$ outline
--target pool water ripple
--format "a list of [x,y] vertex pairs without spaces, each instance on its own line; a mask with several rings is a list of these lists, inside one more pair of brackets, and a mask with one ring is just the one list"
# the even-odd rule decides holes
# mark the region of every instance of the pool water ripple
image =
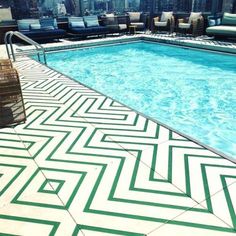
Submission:
[[222,152],[236,159],[236,60],[236,56],[225,55],[179,48],[152,43],[139,42],[130,44],[101,47],[48,54],[48,64],[59,71],[139,111],[167,125],[200,141],[205,144]]

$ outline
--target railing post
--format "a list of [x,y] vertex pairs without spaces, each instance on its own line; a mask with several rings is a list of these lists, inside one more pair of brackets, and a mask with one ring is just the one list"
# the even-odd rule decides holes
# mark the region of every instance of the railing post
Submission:
[[[4,40],[6,47],[7,53],[10,60],[12,55],[13,60],[16,61],[16,57],[15,56],[12,42],[12,38],[14,35],[21,39],[22,40],[34,46],[37,52],[38,57],[39,61],[41,61],[40,54],[40,49],[43,53],[43,55],[45,64],[47,64],[46,57],[46,55],[44,47],[33,40],[29,38],[21,33],[17,31],[10,31],[5,34]],[[10,44],[11,54],[10,52],[8,44]]]
[[37,55],[39,63],[41,60],[40,59],[40,55],[38,51]]
[[4,40],[6,48],[7,54],[9,59],[11,59],[11,58],[8,45],[8,38],[11,31],[9,33],[8,31],[5,35]]
[[45,65],[47,65],[46,54],[44,48],[43,50],[43,54]]
[[12,42],[12,37],[14,34],[14,32],[11,32],[9,37],[9,41],[12,54],[13,61],[15,62],[16,60],[13,47]]

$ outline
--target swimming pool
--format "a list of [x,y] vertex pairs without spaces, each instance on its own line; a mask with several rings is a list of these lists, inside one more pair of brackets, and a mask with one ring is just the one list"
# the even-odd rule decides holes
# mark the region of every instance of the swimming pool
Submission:
[[235,56],[226,55],[187,49],[147,42],[138,42],[126,44],[91,48],[53,53],[47,54],[48,65],[53,68],[133,108],[177,130],[190,136],[199,141],[236,159],[236,60]]

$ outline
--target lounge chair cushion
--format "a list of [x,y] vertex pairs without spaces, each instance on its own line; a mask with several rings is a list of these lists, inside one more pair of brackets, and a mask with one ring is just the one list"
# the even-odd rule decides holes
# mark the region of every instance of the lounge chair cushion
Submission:
[[83,21],[79,22],[71,22],[70,24],[71,28],[85,28],[85,26]]
[[115,15],[112,13],[110,14],[106,14],[105,17],[106,17],[105,20],[105,25],[115,25],[116,23],[115,19]]
[[108,14],[105,14],[106,17],[114,17],[116,16],[112,13]]
[[130,18],[130,22],[139,22],[140,20],[141,13],[139,12],[128,12],[128,14]]
[[30,30],[40,30],[41,29],[41,25],[39,24],[30,24]]
[[217,18],[216,21],[216,25],[220,25],[222,20],[221,18]]
[[211,26],[215,26],[216,24],[216,20],[214,19],[209,19],[208,21],[208,25]]
[[11,20],[12,20],[12,18],[11,7],[6,8],[2,8],[2,7],[1,5],[0,12],[0,21]]
[[236,26],[236,14],[224,13],[222,21],[222,25],[227,25]]
[[63,37],[65,34],[65,30],[60,29],[46,30],[48,31],[44,30],[40,29],[42,30],[27,31],[23,31],[22,33],[27,36],[34,39],[37,38],[41,38],[56,37],[56,38]]
[[99,25],[99,24],[97,16],[85,16],[83,17],[86,27],[90,28],[88,27],[98,27]]
[[178,27],[182,29],[189,29],[191,25],[190,23],[179,23]]
[[163,22],[167,22],[169,19],[170,21],[173,14],[172,10],[171,12],[162,12],[161,19],[160,21]]
[[85,26],[84,22],[83,17],[69,17],[68,20],[69,24],[69,28],[76,28],[74,27],[79,28],[84,28]]
[[18,25],[18,29],[21,31],[25,31],[30,30],[30,25],[33,24],[40,24],[40,23],[38,19],[21,19],[23,20],[18,20],[17,23]]
[[78,28],[74,28],[70,30],[72,32],[70,33],[85,35],[91,35],[102,34],[107,33],[108,29],[107,28],[102,26],[98,26],[98,27]]
[[50,18],[44,18],[40,19],[41,28],[47,30],[58,29],[57,23],[56,19]]
[[157,22],[153,23],[156,25],[154,26],[165,27],[167,26],[167,21],[163,22]]
[[119,24],[119,30],[126,30],[127,29],[127,25],[125,24]]
[[105,14],[105,18],[106,17],[108,21],[110,21],[114,22],[115,15],[112,13],[110,14]]
[[195,21],[201,17],[202,13],[200,12],[191,12],[188,23],[191,24],[192,21]]
[[145,28],[145,26],[143,22],[137,22],[133,23],[133,22],[129,24],[132,26],[137,26],[137,29],[141,29]]
[[235,37],[236,35],[236,27],[234,26],[229,26],[222,25],[218,26],[209,27],[206,29],[206,33],[209,35],[219,35],[228,36]]

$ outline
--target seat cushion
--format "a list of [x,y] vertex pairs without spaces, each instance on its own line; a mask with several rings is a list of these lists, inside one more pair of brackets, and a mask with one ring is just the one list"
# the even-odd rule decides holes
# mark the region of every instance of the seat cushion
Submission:
[[189,29],[191,25],[190,23],[179,23],[178,27],[184,29]]
[[119,24],[118,27],[119,25],[119,30],[126,30],[127,29],[127,25],[125,24]]
[[72,28],[76,28],[74,27],[79,28],[85,28],[84,22],[82,21],[80,22],[70,22],[70,27]]
[[215,35],[230,36],[235,37],[236,35],[236,26],[229,26],[222,25],[218,26],[209,27],[206,29],[206,33],[209,35]]
[[236,14],[224,13],[222,21],[222,25],[225,25],[236,26]]
[[139,22],[140,20],[141,13],[139,12],[128,12],[128,14],[130,18],[130,22]]
[[91,15],[93,16],[85,16],[83,17],[86,27],[89,27],[87,28],[92,27],[97,27],[99,26],[98,17],[95,15]]
[[84,22],[83,17],[69,17],[68,20],[69,24],[69,28],[85,28],[85,26]]
[[173,14],[172,10],[171,12],[162,12],[161,19],[160,21],[163,22],[167,22],[169,19],[170,21]]
[[48,30],[44,30],[40,29],[42,30],[28,31],[20,31],[20,32],[29,37],[34,39],[35,38],[47,38],[56,37],[54,38],[63,37],[65,34],[65,30],[59,29]]
[[41,29],[41,25],[39,24],[30,24],[30,30],[40,30]]
[[99,26],[98,27],[94,27],[78,28],[74,28],[70,30],[71,33],[76,34],[90,35],[103,34],[108,32],[108,28],[107,27]]
[[2,21],[8,20],[12,20],[12,18],[11,7],[6,8],[2,8],[2,7],[1,5],[0,14],[0,21],[4,20]]
[[52,30],[53,29],[58,29],[57,23],[56,19],[50,18],[41,18],[40,20],[41,28],[44,29]]
[[155,22],[154,25],[158,27],[158,26],[161,27],[166,27],[167,25],[167,21],[165,22]]
[[115,15],[112,13],[110,14],[105,14],[105,16],[108,22],[110,22],[108,21],[114,22]]
[[117,23],[117,19],[113,13],[109,14],[105,14],[105,18],[104,21],[105,25],[115,25]]
[[192,24],[191,23],[191,22],[196,20],[200,18],[202,14],[201,12],[191,12],[188,23]]
[[130,23],[131,26],[136,26],[138,30],[139,29],[144,29],[145,28],[145,24],[142,22],[137,22],[133,23]]
[[30,30],[30,25],[33,24],[40,24],[39,20],[37,19],[21,19],[23,20],[18,20],[17,23],[19,31],[25,31],[23,30],[27,31]]

